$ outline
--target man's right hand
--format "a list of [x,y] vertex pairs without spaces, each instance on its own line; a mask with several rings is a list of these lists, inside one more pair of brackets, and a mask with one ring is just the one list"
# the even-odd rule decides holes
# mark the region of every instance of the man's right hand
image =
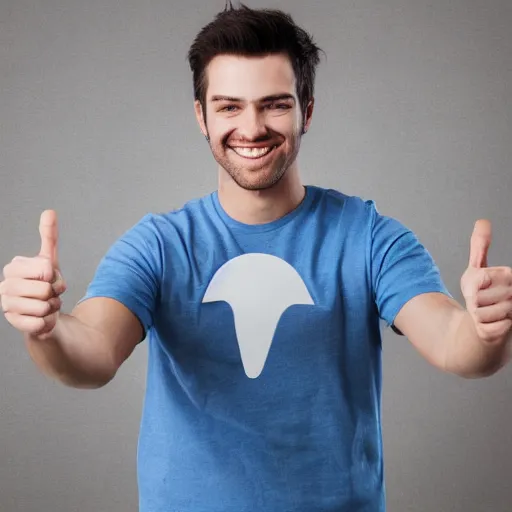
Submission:
[[0,282],[0,293],[2,309],[8,322],[15,328],[23,333],[36,337],[48,335],[55,327],[62,304],[60,297],[66,290],[66,284],[60,272],[57,253],[58,237],[57,214],[52,210],[46,210],[41,215],[39,228],[41,239],[41,249],[39,255],[32,257],[17,256],[8,264],[3,269],[4,280]]

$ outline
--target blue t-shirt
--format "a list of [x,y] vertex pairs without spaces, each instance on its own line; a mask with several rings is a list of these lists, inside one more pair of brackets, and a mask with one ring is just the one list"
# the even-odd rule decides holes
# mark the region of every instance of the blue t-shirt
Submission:
[[216,192],[186,204],[182,209],[164,214],[148,214],[116,241],[102,260],[84,298],[109,297],[120,301],[141,320],[148,345],[148,371],[138,450],[138,477],[140,512],[376,512],[385,510],[381,421],[381,322],[391,326],[398,311],[414,296],[428,292],[449,293],[432,258],[413,233],[398,221],[380,214],[372,201],[309,185],[304,200],[295,210],[275,222],[250,226],[231,219],[222,208]]

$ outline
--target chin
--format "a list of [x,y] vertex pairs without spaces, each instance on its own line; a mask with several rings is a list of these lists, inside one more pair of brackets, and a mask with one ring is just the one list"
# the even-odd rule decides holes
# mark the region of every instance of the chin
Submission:
[[248,191],[261,191],[268,190],[274,187],[276,183],[254,183],[240,182],[236,182],[239,187],[244,189]]
[[259,171],[253,171],[238,173],[229,173],[238,186],[246,190],[256,191],[267,190],[272,188],[277,185],[285,174],[285,172],[274,171],[269,173],[264,170]]

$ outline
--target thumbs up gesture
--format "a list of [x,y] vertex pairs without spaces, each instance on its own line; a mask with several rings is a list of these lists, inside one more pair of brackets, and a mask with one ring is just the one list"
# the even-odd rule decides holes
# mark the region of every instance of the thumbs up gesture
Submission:
[[51,332],[55,327],[62,303],[60,296],[67,288],[60,272],[58,257],[58,230],[56,213],[52,210],[46,210],[41,214],[39,229],[41,240],[41,248],[38,256],[32,257],[17,256],[8,264],[3,269],[4,280],[0,282],[0,293],[2,309],[7,320],[10,324],[21,332],[35,336],[43,335]]
[[461,290],[466,302],[466,308],[475,323],[476,330],[479,337],[484,343],[495,344],[505,343],[512,339],[512,267],[488,267],[488,253],[492,238],[492,232],[491,223],[486,220],[478,220],[475,225],[470,244],[470,253],[469,264],[461,279]]

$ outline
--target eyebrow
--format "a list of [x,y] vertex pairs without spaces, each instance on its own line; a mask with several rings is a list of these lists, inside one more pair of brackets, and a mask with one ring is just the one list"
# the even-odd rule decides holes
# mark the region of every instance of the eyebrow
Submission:
[[[270,95],[262,98],[257,101],[261,102],[265,102],[287,100],[291,100],[295,101],[294,96],[288,93],[282,93],[280,94]],[[244,101],[243,99],[229,96],[218,95],[214,95],[211,99],[212,102],[216,102],[225,101],[231,102],[240,103]]]

